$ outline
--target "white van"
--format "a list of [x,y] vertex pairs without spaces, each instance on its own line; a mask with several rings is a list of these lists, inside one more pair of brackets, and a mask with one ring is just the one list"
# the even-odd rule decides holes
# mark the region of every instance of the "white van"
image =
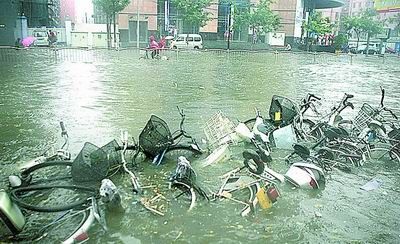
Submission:
[[36,41],[34,43],[35,46],[47,46],[49,45],[48,38],[48,34],[46,30],[34,30],[32,34],[36,39]]
[[171,43],[171,47],[175,49],[179,48],[180,49],[201,49],[203,48],[202,43],[202,37],[198,34],[179,34],[175,40]]

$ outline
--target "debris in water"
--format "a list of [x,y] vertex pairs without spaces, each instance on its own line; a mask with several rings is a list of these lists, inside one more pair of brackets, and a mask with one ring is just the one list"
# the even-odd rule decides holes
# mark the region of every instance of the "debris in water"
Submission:
[[378,179],[374,179],[368,182],[364,185],[361,187],[359,187],[363,190],[368,191],[374,190],[380,187],[383,183],[384,182]]
[[316,211],[315,212],[315,217],[319,217],[318,218],[322,217],[322,214],[320,212]]

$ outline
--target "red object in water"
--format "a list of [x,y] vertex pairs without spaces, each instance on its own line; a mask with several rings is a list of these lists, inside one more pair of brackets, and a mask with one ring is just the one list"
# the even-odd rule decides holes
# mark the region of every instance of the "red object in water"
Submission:
[[280,195],[278,191],[275,187],[276,186],[271,186],[273,187],[268,188],[267,193],[268,198],[274,203]]
[[79,242],[81,242],[89,239],[89,237],[87,233],[85,232],[83,232],[76,237],[73,239]]
[[314,189],[318,188],[317,184],[315,180],[311,178],[311,181],[309,183],[310,186]]

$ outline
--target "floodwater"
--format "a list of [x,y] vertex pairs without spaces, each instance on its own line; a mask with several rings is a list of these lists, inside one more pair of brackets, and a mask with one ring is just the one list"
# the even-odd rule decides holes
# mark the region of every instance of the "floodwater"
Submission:
[[[139,59],[139,55],[130,50],[118,51],[65,51],[55,57],[51,51],[35,50],[12,50],[0,65],[0,129],[1,188],[7,188],[7,176],[18,172],[18,166],[42,153],[49,147],[61,145],[59,121],[64,121],[70,138],[70,151],[75,158],[86,141],[101,146],[114,139],[119,140],[120,130],[126,130],[136,139],[152,113],[166,120],[172,131],[178,128],[180,119],[177,106],[186,112],[185,130],[200,140],[205,137],[203,130],[206,120],[220,110],[234,121],[241,121],[254,116],[254,108],[258,107],[265,116],[273,94],[285,95],[298,101],[308,92],[321,96],[327,108],[340,99],[344,92],[354,94],[355,111],[359,109],[364,101],[377,106],[380,98],[380,85],[386,88],[386,106],[398,109],[400,102],[400,58],[393,57],[383,60],[377,57],[354,57],[352,63],[349,56],[322,55],[281,53],[277,55],[270,53],[222,53],[206,52],[168,53],[170,60],[153,60]],[[199,200],[197,206],[188,213],[182,202],[170,201],[164,203],[165,216],[158,216],[146,210],[138,203],[139,197],[132,193],[128,177],[118,173],[112,178],[121,192],[125,214],[107,214],[108,232],[104,231],[98,223],[94,225],[89,234],[91,243],[325,243],[400,243],[400,176],[399,165],[379,162],[373,162],[347,173],[336,170],[329,175],[324,189],[317,191],[297,190],[286,184],[279,186],[281,196],[272,208],[266,210],[258,209],[252,216],[240,217],[242,205],[228,200],[207,201]],[[201,159],[193,159],[192,163],[198,175],[198,183],[207,191],[217,191],[222,181],[219,176],[242,164],[240,153],[243,147],[236,146],[231,160],[204,168],[198,166]],[[155,185],[168,200],[171,193],[167,188],[167,180],[175,167],[174,161],[158,167],[147,161],[142,161],[136,170],[143,185]],[[27,213],[28,224],[24,232],[28,235],[54,219],[54,215],[47,214]],[[40,242],[53,242],[62,240],[77,220],[70,221],[76,221],[54,229]],[[271,167],[284,174],[288,167],[281,158],[290,152],[273,153],[274,161]],[[374,191],[364,192],[360,187],[372,179],[383,180],[383,185]],[[62,194],[50,194],[50,204],[60,204],[71,199],[68,191]],[[155,194],[148,188],[144,194],[150,198]],[[349,111],[349,116],[356,112]]]

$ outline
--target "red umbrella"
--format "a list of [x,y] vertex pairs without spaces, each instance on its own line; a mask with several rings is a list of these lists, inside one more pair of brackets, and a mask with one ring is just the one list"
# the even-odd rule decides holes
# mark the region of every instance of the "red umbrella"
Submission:
[[21,41],[21,43],[24,47],[28,47],[32,45],[36,40],[36,38],[31,36],[29,36],[25,38]]

